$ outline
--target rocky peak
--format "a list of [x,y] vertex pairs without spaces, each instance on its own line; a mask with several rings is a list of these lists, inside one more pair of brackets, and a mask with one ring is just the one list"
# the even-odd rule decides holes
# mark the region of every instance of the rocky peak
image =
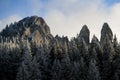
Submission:
[[48,43],[52,40],[53,36],[51,34],[49,26],[47,25],[43,18],[36,16],[30,16],[32,17],[27,17],[23,19],[18,22],[15,23],[8,26],[6,26],[6,27],[0,34],[0,36],[6,37],[10,37],[10,38],[19,36],[17,37],[21,38],[22,37],[24,39],[33,38],[30,40],[34,40],[37,44],[38,42],[40,43],[44,41],[45,43],[50,44]]
[[32,33],[37,30],[41,33],[40,34],[44,35],[48,35],[51,34],[49,26],[47,25],[43,18],[36,16],[30,16],[32,17],[27,17],[21,20],[20,21],[8,26],[6,26],[6,27],[0,34],[3,36],[7,37],[10,36],[8,37],[17,36],[19,33],[21,37],[23,35],[24,35],[24,32],[26,36],[27,34],[26,33],[30,33],[28,34]]
[[104,42],[105,38],[107,38],[108,36],[108,38],[112,43],[113,38],[113,34],[112,31],[107,23],[104,23],[101,31],[101,37],[100,41],[101,43]]
[[20,24],[24,23],[22,24],[25,26],[27,26],[34,25],[34,24],[43,26],[45,23],[44,19],[42,17],[34,16],[30,16],[32,17],[27,17],[19,21]]
[[19,22],[21,25],[22,23],[22,26],[26,27],[30,27],[32,32],[32,29],[34,32],[35,29],[40,30],[38,29],[43,30],[41,31],[45,34],[50,34],[51,33],[50,30],[49,26],[48,26],[42,17],[34,16],[30,16],[32,17],[27,17],[20,21]]
[[90,31],[89,30],[87,26],[88,25],[84,25],[81,30],[78,36],[79,43],[80,42],[84,41],[83,40],[84,38],[84,40],[88,45],[89,41]]

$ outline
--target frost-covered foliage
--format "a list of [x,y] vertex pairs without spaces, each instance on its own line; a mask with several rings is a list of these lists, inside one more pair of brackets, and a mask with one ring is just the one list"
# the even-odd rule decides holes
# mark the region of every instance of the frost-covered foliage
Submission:
[[89,41],[90,33],[88,28],[85,24],[82,29],[78,35],[70,40],[66,37],[58,37],[60,36],[53,37],[50,32],[50,30],[48,26],[42,18],[35,16],[31,16],[33,17],[29,17],[25,18],[17,23],[17,22],[8,26],[7,24],[6,28],[0,33],[0,80],[119,80],[120,78],[120,45],[117,40],[116,35],[115,36],[113,40],[113,34],[107,23],[104,24],[101,33],[101,40],[99,41],[95,35],[93,37],[91,42]]

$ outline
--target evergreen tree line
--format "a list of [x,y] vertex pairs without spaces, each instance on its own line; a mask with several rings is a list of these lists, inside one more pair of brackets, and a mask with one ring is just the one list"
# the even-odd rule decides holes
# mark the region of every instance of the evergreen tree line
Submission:
[[63,37],[58,39],[58,35],[54,40],[54,44],[49,47],[48,46],[44,44],[38,45],[36,43],[32,43],[27,40],[20,40],[16,38],[13,38],[10,40],[6,38],[3,42],[1,39],[0,46],[0,80],[119,80],[120,76],[120,44],[118,44],[116,36],[114,38],[111,42],[108,37],[105,38],[103,43],[99,42],[97,38],[98,37],[93,36],[91,43],[87,44],[86,43],[84,39],[83,38],[81,43],[78,38],[74,38],[70,41],[65,38],[67,37]]
[[44,20],[40,17],[34,16],[30,17],[27,17],[17,23],[11,24],[4,29],[0,32],[0,80],[120,80],[120,45],[117,40],[116,35],[115,35],[113,39],[113,34],[107,23],[104,24],[102,29],[101,32],[101,37],[99,41],[95,35],[94,35],[90,43],[90,34],[89,30],[86,25],[84,25],[79,34],[75,37],[70,40],[66,37],[59,37],[58,35],[54,37],[51,35],[50,30],[48,26]]

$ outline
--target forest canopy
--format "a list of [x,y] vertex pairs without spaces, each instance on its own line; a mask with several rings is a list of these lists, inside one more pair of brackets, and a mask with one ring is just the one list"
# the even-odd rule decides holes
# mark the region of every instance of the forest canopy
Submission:
[[61,37],[57,35],[55,37],[51,34],[50,29],[46,22],[45,22],[43,18],[36,16],[30,16],[32,17],[27,17],[19,21],[6,26],[6,28],[1,31],[0,34],[0,80],[119,80],[120,78],[120,44],[118,43],[116,35],[113,35],[113,33],[108,24],[106,23],[103,24],[101,32],[101,36],[100,40],[94,35],[90,43],[90,32],[87,26],[88,25],[83,25],[83,26],[79,34],[75,37],[74,37],[70,40],[66,37]]

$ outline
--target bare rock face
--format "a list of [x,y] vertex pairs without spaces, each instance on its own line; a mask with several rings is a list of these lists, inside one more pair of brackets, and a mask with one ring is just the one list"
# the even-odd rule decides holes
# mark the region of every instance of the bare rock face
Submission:
[[33,43],[34,42],[38,44],[41,44],[42,42],[42,37],[38,30],[34,31],[31,35],[30,34],[28,38],[30,42],[30,39]]
[[32,40],[38,44],[45,43],[46,43],[48,46],[50,42],[53,38],[52,34],[51,34],[49,26],[47,25],[43,18],[36,16],[30,16],[32,17],[27,17],[21,20],[20,21],[10,25],[3,30],[0,34],[1,36],[6,37],[12,37],[10,38],[15,37],[21,38],[22,37],[24,39],[28,39],[28,37],[31,41]]
[[20,21],[19,23],[21,23],[25,28],[25,30],[22,36],[24,38],[28,37],[26,38],[28,38],[39,45],[42,44],[44,44],[49,45],[52,39],[53,39],[53,35],[52,37],[49,26],[47,25],[43,18],[36,16],[33,16],[26,18]]
[[42,33],[45,34],[51,34],[49,26],[47,25],[43,18],[36,16],[30,16],[32,17],[25,18],[22,20],[18,22],[22,24],[22,26],[28,27],[32,28],[31,29],[30,28],[31,32],[35,32],[33,31],[38,30]]
[[101,31],[101,37],[100,41],[102,44],[107,37],[108,37],[108,38],[112,43],[113,38],[113,34],[112,31],[107,23],[104,23]]
[[78,37],[78,40],[80,43],[84,40],[88,45],[89,42],[90,32],[87,26],[85,25],[84,25],[81,30]]

